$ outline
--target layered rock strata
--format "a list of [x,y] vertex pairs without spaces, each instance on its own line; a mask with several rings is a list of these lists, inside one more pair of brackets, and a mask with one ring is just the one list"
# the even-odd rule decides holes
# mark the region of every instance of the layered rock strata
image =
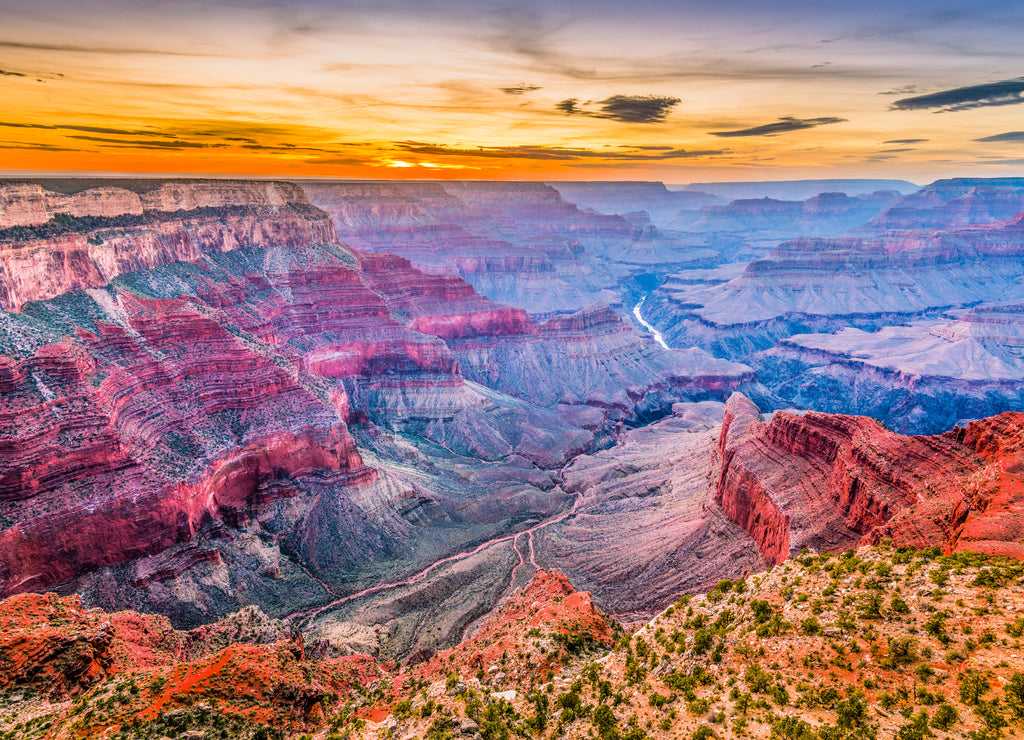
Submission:
[[1023,531],[1019,515],[1024,486],[1021,452],[1024,441],[1024,413],[1006,413],[933,437],[902,437],[869,418],[816,413],[796,414],[779,411],[766,421],[752,403],[738,394],[728,402],[717,448],[720,464],[715,499],[730,519],[751,534],[768,563],[778,563],[805,547],[834,550],[891,537],[898,544],[940,548],[947,553],[966,549],[1021,558],[1020,536]]
[[69,196],[47,192],[37,185],[0,184],[0,225],[8,225],[0,231],[0,307],[17,311],[27,302],[52,298],[70,291],[103,286],[119,275],[181,260],[194,261],[204,254],[268,244],[295,247],[337,242],[336,234],[324,214],[311,207],[300,189],[290,183],[211,181],[168,183],[142,195],[116,187],[92,189]]
[[1019,303],[971,309],[952,319],[913,322],[869,332],[847,327],[833,334],[798,334],[779,342],[774,348],[750,358],[761,379],[773,392],[798,406],[829,412],[855,413],[876,416],[898,432],[938,433],[957,424],[1024,407],[1024,314]]

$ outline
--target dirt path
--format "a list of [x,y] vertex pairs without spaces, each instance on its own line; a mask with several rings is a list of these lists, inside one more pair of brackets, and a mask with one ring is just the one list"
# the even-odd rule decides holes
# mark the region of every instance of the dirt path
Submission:
[[414,585],[422,581],[431,573],[441,566],[468,558],[498,544],[517,540],[523,535],[529,535],[531,565],[537,567],[533,550],[532,534],[538,530],[560,522],[577,512],[582,495],[574,492],[574,504],[569,510],[545,520],[523,531],[494,538],[472,549],[439,559],[424,569],[405,579],[393,582],[379,584],[347,596],[339,598],[323,606],[293,612],[285,618],[306,622],[315,618],[325,612],[336,608],[350,601],[395,588]]

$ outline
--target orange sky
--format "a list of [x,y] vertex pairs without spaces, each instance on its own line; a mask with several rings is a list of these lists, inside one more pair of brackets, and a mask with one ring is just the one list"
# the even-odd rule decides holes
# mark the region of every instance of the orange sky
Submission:
[[126,0],[0,0],[0,171],[80,171],[404,178],[657,179],[667,181],[842,176],[902,177],[922,181],[953,174],[1004,175],[1024,173],[1022,34],[1024,13],[1016,3],[903,2],[817,3],[724,0],[711,9],[699,3],[646,0],[628,6],[607,2],[391,2],[130,2]]

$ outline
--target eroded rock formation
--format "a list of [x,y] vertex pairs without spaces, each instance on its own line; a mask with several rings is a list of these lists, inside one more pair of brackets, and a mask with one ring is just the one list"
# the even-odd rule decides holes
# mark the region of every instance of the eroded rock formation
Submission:
[[1017,515],[1024,492],[1021,450],[1024,439],[1024,413],[1008,412],[934,437],[905,437],[892,432],[870,418],[808,412],[804,414],[777,412],[767,422],[749,400],[736,394],[728,402],[717,450],[721,463],[715,498],[728,517],[752,535],[767,561],[777,564],[804,547],[834,550],[891,537],[898,544],[940,548],[946,552],[972,550],[1021,558],[1020,537],[1023,525]]

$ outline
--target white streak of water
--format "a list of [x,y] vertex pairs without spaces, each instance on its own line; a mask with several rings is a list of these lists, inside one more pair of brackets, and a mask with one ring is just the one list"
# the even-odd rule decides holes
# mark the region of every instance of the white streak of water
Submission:
[[633,313],[635,317],[642,326],[645,327],[659,345],[665,349],[670,349],[663,337],[662,333],[644,319],[641,313],[641,308],[647,296],[644,296],[634,308]]

